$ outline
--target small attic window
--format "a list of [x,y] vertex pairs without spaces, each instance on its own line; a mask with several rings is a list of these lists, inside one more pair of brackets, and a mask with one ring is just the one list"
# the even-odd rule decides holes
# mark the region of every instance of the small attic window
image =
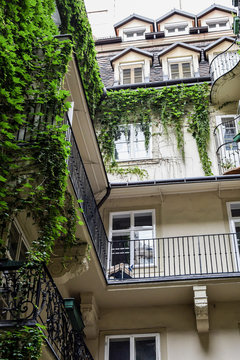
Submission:
[[188,32],[188,23],[186,22],[182,22],[180,23],[174,23],[166,24],[165,27],[165,35],[168,36],[176,35],[187,34]]
[[142,28],[134,28],[124,29],[123,34],[124,35],[123,39],[126,41],[135,40],[144,39],[145,37],[146,28],[140,27]]
[[206,23],[208,26],[209,31],[218,31],[230,29],[230,27],[229,18],[227,17],[225,18],[218,18],[210,19],[206,20]]

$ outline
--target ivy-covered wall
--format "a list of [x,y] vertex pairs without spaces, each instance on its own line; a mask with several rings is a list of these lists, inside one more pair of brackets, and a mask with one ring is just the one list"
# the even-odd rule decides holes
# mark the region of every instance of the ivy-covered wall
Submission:
[[85,7],[84,0],[56,0],[56,2],[62,21],[60,28],[61,33],[71,33],[74,41],[74,49],[80,68],[81,75],[91,115],[95,114],[97,106],[98,105],[103,93],[103,84],[100,76],[99,67],[96,58],[95,44],[93,39],[91,27],[88,20]]
[[[0,242],[1,258],[6,256],[5,242],[10,223],[19,212],[25,212],[34,222],[38,231],[37,237],[33,240],[28,256],[28,266],[48,262],[55,242],[60,240],[67,247],[75,243],[75,232],[76,224],[79,220],[71,196],[67,190],[68,169],[66,160],[70,150],[66,137],[67,126],[63,122],[64,113],[69,109],[66,100],[68,93],[62,89],[64,79],[72,53],[72,44],[70,40],[59,40],[54,36],[60,33],[52,19],[56,4],[54,0],[1,0],[0,5],[0,139]],[[92,36],[83,1],[79,0],[58,0],[58,4],[62,19],[62,32],[72,33],[77,56],[90,110],[93,115],[102,93],[102,84],[99,76]],[[1,336],[6,351],[0,354],[1,358],[5,360],[25,358],[34,360],[40,357],[39,333],[28,327],[19,331],[5,333]],[[36,344],[36,351],[29,351],[20,345],[26,342],[32,344]],[[23,139],[21,134],[25,134]]]
[[155,88],[140,88],[136,90],[124,89],[117,91],[108,91],[107,96],[99,107],[95,117],[95,121],[98,132],[98,136],[103,156],[109,172],[117,174],[131,173],[141,176],[146,175],[137,167],[130,167],[126,169],[119,168],[115,160],[114,155],[115,147],[114,143],[119,135],[119,124],[139,123],[144,134],[146,147],[147,149],[151,135],[150,126],[154,124],[157,129],[160,123],[164,130],[164,136],[168,135],[170,129],[175,133],[178,149],[184,161],[185,155],[183,126],[187,126],[188,130],[192,135],[196,142],[200,159],[205,175],[211,175],[211,162],[208,155],[208,145],[210,133],[209,118],[209,89],[207,84],[199,84],[191,86],[181,85],[177,86],[165,87],[159,89]]

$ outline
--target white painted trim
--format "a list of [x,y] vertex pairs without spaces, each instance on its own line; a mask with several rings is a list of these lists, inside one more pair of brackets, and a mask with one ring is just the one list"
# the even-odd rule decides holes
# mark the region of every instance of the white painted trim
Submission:
[[156,358],[156,360],[161,360],[160,345],[160,334],[158,333],[147,333],[143,334],[135,334],[115,335],[110,335],[105,337],[105,349],[104,360],[109,360],[109,344],[111,339],[129,339],[130,341],[130,360],[135,360],[135,351],[134,342],[135,338],[153,338],[154,336],[155,340]]
[[[116,212],[110,212],[109,215],[109,240],[112,241],[113,232],[115,234],[120,234],[124,232],[129,232],[130,236],[130,267],[133,263],[134,265],[134,242],[132,241],[131,240],[134,240],[134,231],[140,230],[140,227],[136,227],[132,225],[134,225],[134,215],[136,214],[150,212],[152,213],[152,226],[146,227],[145,226],[145,230],[152,229],[152,235],[153,233],[152,239],[156,238],[156,213],[155,209],[145,209],[143,210],[135,210]],[[112,230],[113,218],[113,216],[117,215],[130,215],[130,229]],[[155,265],[151,264],[150,263],[150,267],[156,266],[157,268],[158,264],[157,251],[156,247],[154,247],[154,252],[155,262],[154,260]],[[108,269],[112,268],[111,267],[111,258],[110,247],[109,245],[108,254]],[[134,266],[138,267],[142,267],[141,263]],[[141,239],[144,240],[149,240],[147,239]]]

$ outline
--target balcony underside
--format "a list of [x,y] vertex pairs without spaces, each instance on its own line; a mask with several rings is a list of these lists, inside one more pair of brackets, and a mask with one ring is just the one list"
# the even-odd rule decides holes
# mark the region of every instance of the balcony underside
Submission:
[[240,98],[240,62],[237,63],[237,64],[232,70],[225,74],[220,77],[213,83],[210,96],[211,96],[211,100],[213,104],[219,104],[219,105],[232,101],[238,101]]

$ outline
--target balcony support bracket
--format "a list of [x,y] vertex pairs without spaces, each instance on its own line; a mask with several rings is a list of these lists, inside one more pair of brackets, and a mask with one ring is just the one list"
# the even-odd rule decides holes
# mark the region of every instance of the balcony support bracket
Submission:
[[93,294],[91,293],[82,293],[81,296],[81,311],[83,319],[84,325],[85,325],[84,332],[86,336],[86,338],[91,339],[95,339],[98,335],[98,326],[99,312],[98,307]]
[[207,287],[205,286],[199,285],[195,285],[194,287],[193,285],[194,299],[194,308],[195,312],[196,320],[197,331],[200,333],[207,333],[209,330],[209,325],[208,306]]

